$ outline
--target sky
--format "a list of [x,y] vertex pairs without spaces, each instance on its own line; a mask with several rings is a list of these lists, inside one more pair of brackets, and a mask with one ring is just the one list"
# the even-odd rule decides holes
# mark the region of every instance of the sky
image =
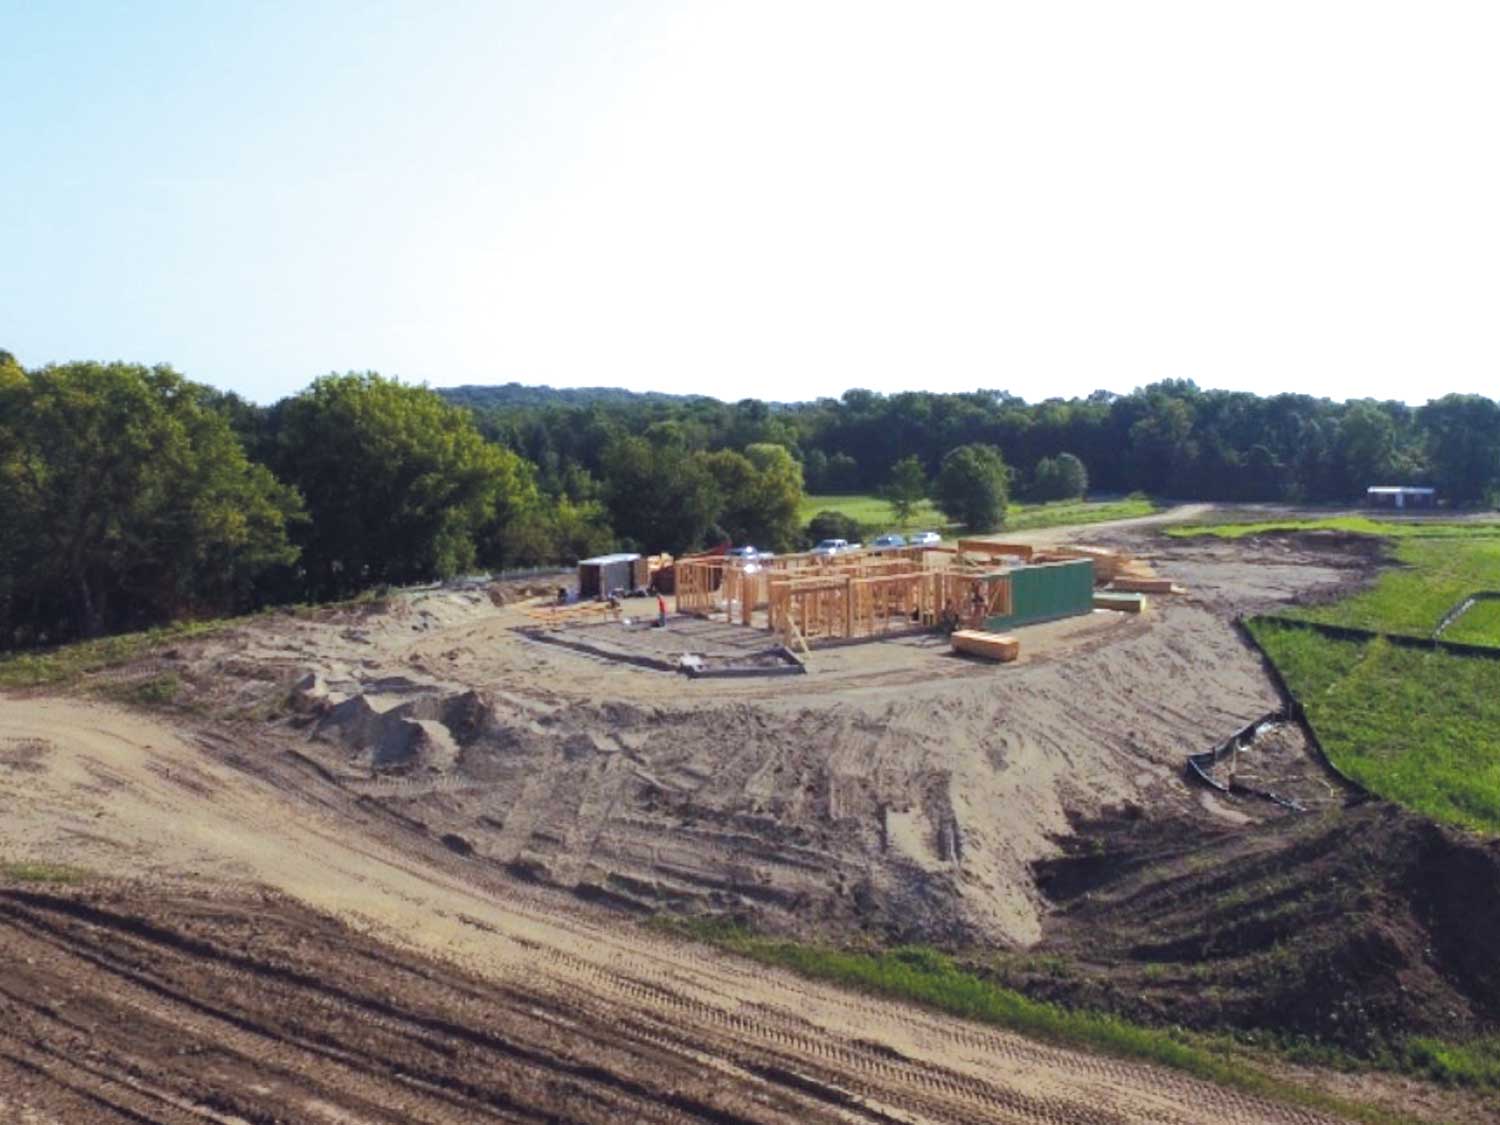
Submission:
[[512,382],[799,400],[847,390],[1006,390],[1032,400],[1188,378],[1205,387],[1420,401],[1450,391],[1500,395],[1500,6],[1484,3],[1058,3],[694,2],[211,0],[178,3],[0,0],[0,345],[29,367],[84,358],[170,364],[190,377],[268,403],[331,371],[372,370],[434,385]]

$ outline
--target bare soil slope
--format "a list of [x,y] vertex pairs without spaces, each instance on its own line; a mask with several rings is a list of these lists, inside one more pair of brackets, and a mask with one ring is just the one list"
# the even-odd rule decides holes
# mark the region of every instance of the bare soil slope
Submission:
[[[1154,1069],[1045,1046],[900,1006],[864,999],[645,934],[609,913],[520,884],[308,769],[294,791],[264,766],[281,751],[231,740],[187,741],[155,721],[72,700],[7,700],[0,712],[0,739],[26,798],[5,808],[8,847],[149,879],[119,888],[0,888],[0,937],[10,968],[0,986],[0,1105],[12,1120],[31,1122],[463,1122],[489,1120],[964,1121],[1091,1123],[1148,1121],[1309,1122],[1319,1119]],[[197,888],[226,881],[267,885],[344,920],[337,925],[277,896]]]
[[1130,802],[1163,814],[1238,823],[1274,814],[1271,808],[1228,809],[1184,784],[1182,760],[1277,704],[1260,662],[1230,627],[1231,610],[1339,586],[1350,579],[1347,559],[1276,549],[1271,566],[1252,553],[1164,554],[1160,564],[1193,593],[1155,601],[1144,620],[1099,614],[1024,630],[1022,663],[1002,669],[954,658],[937,638],[919,638],[819,651],[805,676],[770,680],[696,681],[530,642],[515,631],[527,618],[479,592],[439,591],[315,619],[277,617],[192,645],[129,676],[173,675],[185,684],[184,703],[215,715],[271,715],[236,729],[261,768],[290,790],[314,776],[364,800],[367,813],[420,831],[478,862],[629,910],[733,913],[765,929],[829,935],[865,930],[896,939],[1030,944],[1040,938],[1047,905],[1032,885],[1031,864],[1056,856],[1071,819]]
[[1408,1035],[1461,1036],[1500,1028],[1500,965],[1494,937],[1500,930],[1500,844],[1438,826],[1379,801],[1348,810],[1208,837],[1186,825],[1154,824],[1132,815],[1081,826],[1068,857],[1041,865],[1038,879],[1059,909],[1049,920],[1041,950],[1070,957],[1069,972],[1009,974],[1010,983],[1067,1003],[1114,1008],[1141,1020],[1207,1028],[1228,1026],[1312,1037],[1368,1054]]

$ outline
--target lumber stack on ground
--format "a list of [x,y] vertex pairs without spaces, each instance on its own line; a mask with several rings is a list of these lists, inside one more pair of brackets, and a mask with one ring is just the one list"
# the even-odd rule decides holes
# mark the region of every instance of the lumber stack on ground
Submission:
[[1123,575],[1115,578],[1109,588],[1114,591],[1141,593],[1168,594],[1176,592],[1171,578],[1158,577],[1138,577]]
[[957,543],[957,551],[990,556],[1012,556],[1028,561],[1032,558],[1034,548],[1025,544],[1001,542],[983,539],[960,539]]
[[594,619],[619,619],[620,611],[606,602],[589,601],[564,605],[546,605],[524,608],[522,613],[546,628],[558,628],[573,624],[586,623]]
[[1099,591],[1094,594],[1093,601],[1094,608],[1136,614],[1144,612],[1147,605],[1146,595],[1140,593],[1105,591]]
[[1013,662],[1019,657],[1020,642],[1011,636],[978,630],[956,630],[951,637],[951,643],[955,651],[978,656],[1000,662]]
[[1045,554],[1047,561],[1058,561],[1068,559],[1088,558],[1094,562],[1095,582],[1106,585],[1135,562],[1132,556],[1115,549],[1077,545],[1062,545],[1048,548]]

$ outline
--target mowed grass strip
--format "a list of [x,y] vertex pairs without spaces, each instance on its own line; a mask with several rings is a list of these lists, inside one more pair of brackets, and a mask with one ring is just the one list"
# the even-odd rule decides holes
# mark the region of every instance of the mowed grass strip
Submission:
[[1136,1024],[1108,1013],[1068,1009],[1031,998],[960,968],[949,956],[927,947],[909,946],[873,952],[847,950],[757,935],[734,924],[718,920],[654,919],[655,927],[691,939],[705,941],[747,958],[862,992],[930,1007],[959,1017],[1015,1031],[1036,1039],[1160,1065],[1272,1100],[1299,1105],[1376,1125],[1405,1119],[1382,1110],[1285,1081],[1246,1064],[1244,1057],[1224,1048],[1212,1049],[1186,1033]]
[[1165,529],[1166,535],[1176,538],[1210,537],[1233,540],[1252,536],[1276,533],[1318,531],[1342,532],[1388,538],[1489,538],[1500,536],[1500,521],[1490,520],[1450,521],[1428,520],[1379,520],[1363,516],[1339,516],[1315,518],[1292,518],[1272,520],[1232,520],[1220,522],[1182,523]]
[[919,501],[909,522],[903,527],[897,525],[888,502],[880,497],[871,494],[804,495],[798,514],[799,521],[803,526],[821,511],[834,511],[853,519],[878,534],[888,529],[907,531],[933,530],[945,534],[950,530],[949,520],[928,500]]
[[1351,642],[1263,619],[1250,622],[1250,627],[1304,707],[1329,757],[1341,770],[1373,792],[1437,820],[1489,833],[1500,833],[1500,660],[1394,645],[1384,639]]
[[[890,530],[900,532],[935,530],[950,539],[962,533],[961,526],[951,522],[928,500],[921,501],[907,525],[897,525],[888,502],[878,496],[868,494],[804,496],[799,512],[799,520],[804,525],[821,511],[836,511],[857,521],[877,534]],[[1040,504],[1011,504],[1001,531],[1021,531],[1074,524],[1084,524],[1149,515],[1159,509],[1149,498],[1133,496],[1120,499],[1100,501],[1062,501]]]
[[0,882],[63,884],[75,884],[83,882],[90,876],[84,869],[65,865],[43,862],[7,860],[0,857]]
[[[1400,565],[1385,571],[1371,588],[1332,605],[1305,607],[1293,612],[1298,616],[1328,623],[1415,636],[1431,636],[1445,614],[1458,603],[1477,590],[1500,589],[1500,533],[1484,537],[1427,538],[1412,537],[1396,541],[1395,556]],[[1500,637],[1481,640],[1487,617],[1480,617],[1469,643],[1500,643]],[[1450,631],[1444,635],[1455,642],[1467,639]]]

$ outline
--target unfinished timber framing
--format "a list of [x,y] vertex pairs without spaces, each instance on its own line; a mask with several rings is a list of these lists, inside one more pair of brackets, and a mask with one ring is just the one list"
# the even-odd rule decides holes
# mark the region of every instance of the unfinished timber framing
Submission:
[[706,616],[711,615],[721,602],[720,591],[724,582],[728,561],[722,557],[681,558],[675,562],[675,597],[678,612]]
[[836,556],[802,553],[745,561],[713,555],[676,560],[677,612],[709,617],[722,614],[727,622],[749,625],[756,610],[769,609],[772,583],[785,577],[818,578],[907,574],[937,565],[952,566],[952,561],[927,548],[906,548],[873,552],[854,552]]
[[903,573],[864,574],[850,573],[810,577],[772,575],[769,585],[768,626],[787,648],[803,648],[813,641],[848,640],[936,628],[946,623],[958,626],[982,624],[987,616],[1008,614],[1011,610],[1011,586],[1008,574],[978,575],[960,570],[908,570]]
[[877,552],[857,552],[830,557],[811,553],[788,555],[746,563],[717,556],[677,560],[677,611],[752,626],[757,611],[765,610],[766,627],[789,649],[807,651],[809,642],[872,637],[898,632],[981,624],[987,617],[1011,612],[1010,578],[1002,573],[989,573],[949,549],[908,548]]

